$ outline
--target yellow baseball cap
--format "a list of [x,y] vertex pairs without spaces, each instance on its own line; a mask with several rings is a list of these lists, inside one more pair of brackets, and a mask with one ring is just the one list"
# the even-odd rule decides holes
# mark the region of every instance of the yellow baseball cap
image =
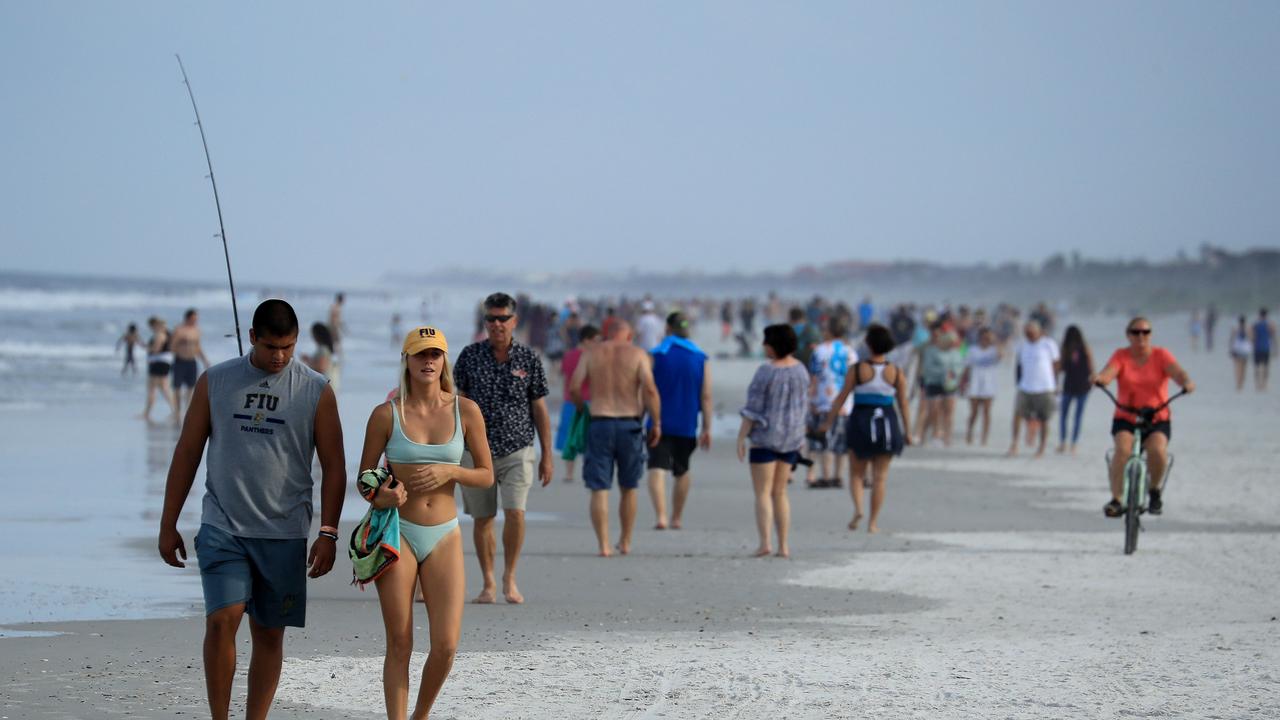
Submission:
[[436,328],[428,326],[423,326],[410,331],[404,341],[402,351],[407,355],[414,355],[427,349],[436,348],[447,354],[448,346],[445,334]]

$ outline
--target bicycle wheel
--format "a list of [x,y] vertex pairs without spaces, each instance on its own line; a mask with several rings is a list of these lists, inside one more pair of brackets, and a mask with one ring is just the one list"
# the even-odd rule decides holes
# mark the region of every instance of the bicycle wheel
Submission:
[[1124,551],[1126,555],[1136,551],[1140,529],[1140,517],[1142,497],[1142,491],[1145,473],[1140,462],[1130,462],[1126,470],[1126,499],[1125,522],[1125,538]]

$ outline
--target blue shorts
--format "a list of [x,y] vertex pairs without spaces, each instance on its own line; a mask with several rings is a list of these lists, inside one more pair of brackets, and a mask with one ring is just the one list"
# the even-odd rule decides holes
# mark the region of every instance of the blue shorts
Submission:
[[616,464],[619,487],[626,489],[636,489],[644,473],[647,457],[644,428],[640,418],[591,417],[587,435],[587,443],[582,471],[585,485],[593,491],[608,490],[612,487],[614,469]]
[[208,524],[202,524],[194,542],[201,575],[206,615],[229,606],[244,604],[248,613],[259,626],[274,628],[288,626],[299,627],[305,626],[307,539],[270,539],[240,538]]
[[794,468],[799,458],[799,451],[781,452],[762,447],[752,447],[749,451],[749,463],[754,464],[758,464],[775,462],[782,462],[792,466]]

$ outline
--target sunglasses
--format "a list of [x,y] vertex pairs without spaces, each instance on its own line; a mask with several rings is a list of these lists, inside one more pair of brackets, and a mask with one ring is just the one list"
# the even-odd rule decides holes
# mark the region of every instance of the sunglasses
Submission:
[[1153,331],[1149,328],[1138,328],[1128,330],[1128,334],[1138,336],[1143,336],[1150,335]]
[[485,323],[504,323],[512,319],[514,316],[513,314],[497,315],[488,314],[484,316]]

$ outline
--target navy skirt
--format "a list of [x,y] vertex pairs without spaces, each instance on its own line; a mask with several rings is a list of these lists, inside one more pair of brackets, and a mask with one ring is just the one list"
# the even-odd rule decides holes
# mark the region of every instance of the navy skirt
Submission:
[[846,442],[851,452],[859,459],[869,459],[883,455],[899,455],[904,447],[904,441],[897,412],[893,406],[863,405],[855,405],[848,419]]

